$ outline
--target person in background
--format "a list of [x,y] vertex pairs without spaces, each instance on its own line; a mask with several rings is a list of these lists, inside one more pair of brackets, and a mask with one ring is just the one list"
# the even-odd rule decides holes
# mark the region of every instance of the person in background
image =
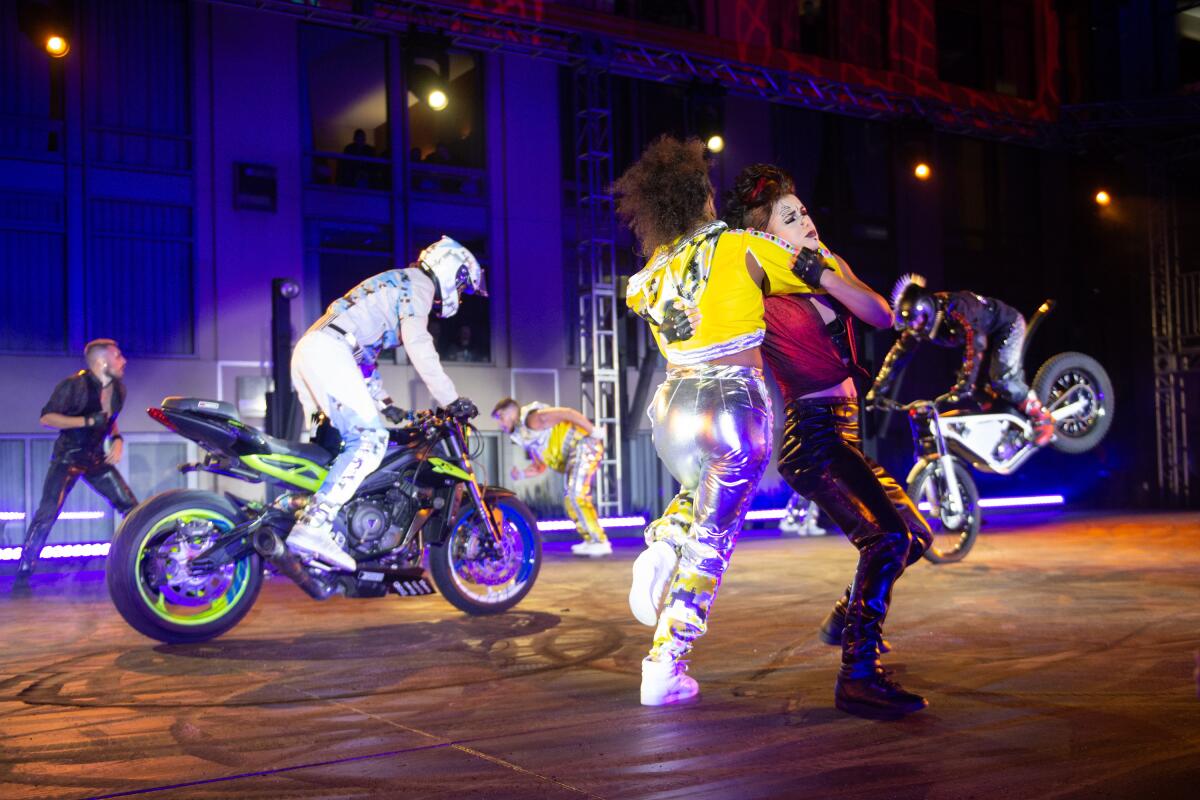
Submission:
[[789,499],[784,511],[784,516],[779,525],[780,532],[785,535],[798,537],[817,536],[824,536],[829,532],[819,524],[820,511],[816,502],[806,498],[794,492]]
[[575,409],[547,406],[539,401],[522,406],[514,398],[504,398],[495,406],[492,416],[515,443],[524,449],[532,464],[522,469],[514,466],[510,474],[513,481],[536,477],[551,469],[564,475],[564,506],[583,541],[571,547],[573,554],[583,557],[604,557],[612,554],[612,547],[600,523],[592,497],[595,474],[604,455],[604,431]]
[[127,396],[123,380],[127,360],[113,339],[96,339],[87,344],[84,351],[86,368],[61,381],[42,410],[40,424],[59,430],[44,483],[41,500],[26,534],[16,575],[17,586],[27,583],[48,536],[76,482],[81,478],[123,515],[128,514],[137,504],[136,498],[117,468],[123,453],[123,440],[116,422]]

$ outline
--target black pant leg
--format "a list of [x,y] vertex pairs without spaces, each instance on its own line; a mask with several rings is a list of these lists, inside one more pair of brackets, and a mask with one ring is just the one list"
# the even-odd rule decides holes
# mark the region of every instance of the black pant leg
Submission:
[[857,404],[802,402],[788,406],[779,469],[791,488],[814,501],[836,522],[859,551],[860,558],[848,600],[843,641],[843,668],[851,678],[872,673],[878,661],[878,647],[894,584],[907,566],[913,539],[909,528],[859,449],[851,428],[843,439],[838,418],[853,415],[857,425]]
[[119,471],[113,465],[102,463],[84,473],[84,479],[95,491],[106,499],[114,509],[123,515],[128,514],[137,504],[137,499]]
[[19,576],[31,573],[49,534],[60,513],[66,498],[80,476],[81,469],[61,461],[52,461],[45,477],[41,500],[27,531],[17,572]]

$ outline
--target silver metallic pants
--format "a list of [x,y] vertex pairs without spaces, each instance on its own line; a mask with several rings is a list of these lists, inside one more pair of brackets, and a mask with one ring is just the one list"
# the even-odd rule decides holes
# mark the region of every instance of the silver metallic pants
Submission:
[[654,660],[677,660],[686,654],[707,628],[707,620],[751,500],[771,456],[772,412],[761,369],[731,366],[672,367],[658,389],[648,413],[653,424],[653,438],[658,455],[682,487],[661,516],[647,527],[646,542],[667,541],[675,547],[680,559],[660,616],[650,655]]
[[572,449],[566,461],[564,476],[564,504],[567,514],[575,524],[577,531],[585,542],[607,542],[607,537],[600,523],[593,499],[593,486],[595,475],[603,457],[604,445],[602,440],[582,435]]

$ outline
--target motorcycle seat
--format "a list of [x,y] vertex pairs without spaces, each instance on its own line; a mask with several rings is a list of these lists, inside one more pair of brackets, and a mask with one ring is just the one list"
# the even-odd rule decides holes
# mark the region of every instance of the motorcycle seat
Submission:
[[306,459],[324,467],[329,465],[334,459],[336,454],[331,453],[323,447],[314,443],[291,442],[276,438],[263,433],[261,438],[266,447],[269,454],[292,456]]
[[171,396],[164,398],[161,404],[163,409],[184,412],[189,412],[202,414],[240,421],[240,416],[235,406],[229,402],[190,397]]

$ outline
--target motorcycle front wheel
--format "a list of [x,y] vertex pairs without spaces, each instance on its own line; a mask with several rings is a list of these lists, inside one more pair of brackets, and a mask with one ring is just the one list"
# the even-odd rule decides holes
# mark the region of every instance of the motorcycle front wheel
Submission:
[[978,490],[968,469],[955,458],[953,462],[961,511],[952,514],[947,507],[949,491],[945,478],[943,463],[939,460],[932,460],[908,482],[907,492],[929,523],[933,533],[933,543],[923,556],[933,563],[951,563],[961,561],[973,547],[981,526],[981,515]]
[[106,564],[106,580],[111,599],[124,620],[143,635],[171,644],[203,642],[221,635],[239,623],[256,601],[264,578],[261,558],[255,553],[214,570],[192,572],[190,561],[210,546],[220,534],[235,527],[240,513],[228,499],[210,492],[193,490],[171,490],[148,499],[125,518],[113,541]]
[[429,548],[430,573],[440,593],[456,608],[473,615],[486,615],[504,612],[518,604],[532,588],[541,567],[542,543],[534,515],[525,504],[512,496],[490,500],[491,511],[497,514],[504,534],[500,543],[494,543],[473,505],[465,508],[454,521],[446,540]]

